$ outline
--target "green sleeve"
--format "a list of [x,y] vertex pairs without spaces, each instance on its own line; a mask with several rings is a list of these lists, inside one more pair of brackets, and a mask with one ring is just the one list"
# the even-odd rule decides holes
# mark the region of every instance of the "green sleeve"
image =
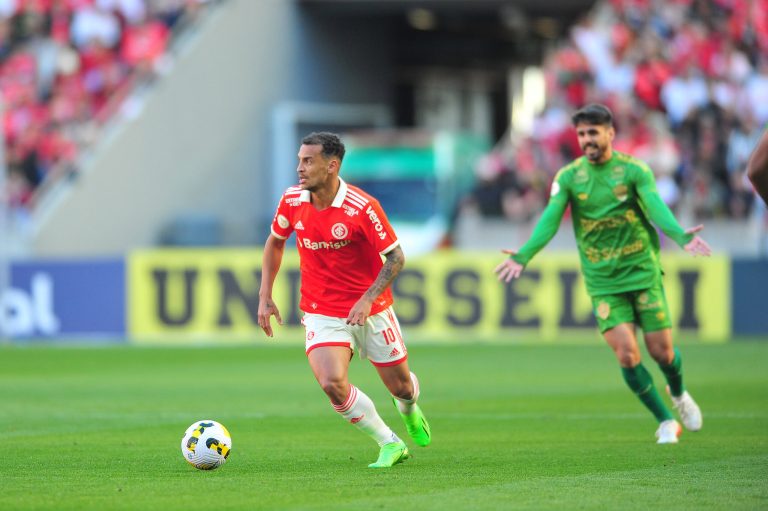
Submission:
[[637,192],[644,210],[653,223],[661,229],[668,237],[674,241],[681,247],[690,242],[694,236],[693,234],[686,234],[684,229],[679,224],[671,210],[663,201],[658,193],[655,181],[652,172],[648,166],[642,166],[639,170],[639,176],[636,185]]
[[553,182],[551,196],[549,201],[527,242],[519,249],[518,253],[510,257],[516,262],[525,265],[554,237],[558,230],[564,213],[569,202],[567,191],[557,176]]

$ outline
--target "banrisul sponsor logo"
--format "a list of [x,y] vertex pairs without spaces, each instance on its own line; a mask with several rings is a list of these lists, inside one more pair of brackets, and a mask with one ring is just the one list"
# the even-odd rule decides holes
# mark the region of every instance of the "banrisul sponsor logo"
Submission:
[[350,244],[350,240],[331,241],[332,242],[322,241],[317,242],[306,238],[301,238],[300,241],[303,247],[310,250],[317,250],[340,249]]
[[33,274],[30,283],[29,290],[10,287],[0,294],[0,332],[9,337],[19,337],[35,335],[53,335],[58,333],[60,329],[60,321],[55,314],[53,301],[54,281],[50,274],[43,272]]

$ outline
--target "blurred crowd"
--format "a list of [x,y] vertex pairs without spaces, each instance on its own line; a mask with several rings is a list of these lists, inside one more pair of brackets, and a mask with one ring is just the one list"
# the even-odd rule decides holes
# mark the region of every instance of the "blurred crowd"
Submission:
[[76,174],[78,154],[94,140],[100,126],[116,112],[122,101],[138,80],[150,79],[162,70],[169,42],[176,30],[195,17],[207,0],[0,0],[0,100],[4,141],[6,176],[5,199],[14,210],[26,210],[33,205],[40,191],[58,179]]
[[755,205],[755,194],[745,175],[745,164],[768,122],[768,0],[599,0],[592,12],[573,27],[569,38],[548,55],[543,63],[547,92],[547,105],[528,136],[506,136],[493,151],[479,162],[477,169],[478,184],[468,203],[485,216],[503,216],[516,221],[528,221],[545,206],[554,172],[581,154],[570,121],[570,113],[587,102],[606,103],[614,112],[617,132],[614,148],[629,153],[647,162],[655,173],[661,196],[676,213],[682,210],[695,218],[747,218]]

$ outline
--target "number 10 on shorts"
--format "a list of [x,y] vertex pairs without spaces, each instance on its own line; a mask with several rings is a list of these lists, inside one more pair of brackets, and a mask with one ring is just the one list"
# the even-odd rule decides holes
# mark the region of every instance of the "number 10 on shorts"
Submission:
[[383,336],[387,345],[391,344],[396,342],[396,337],[394,332],[392,328],[386,328],[388,329],[382,331]]

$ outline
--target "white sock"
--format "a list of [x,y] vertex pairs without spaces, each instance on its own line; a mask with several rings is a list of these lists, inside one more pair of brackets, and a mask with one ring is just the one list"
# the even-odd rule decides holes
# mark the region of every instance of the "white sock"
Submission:
[[415,374],[411,371],[410,375],[414,390],[412,398],[407,400],[396,396],[394,396],[396,405],[398,409],[401,413],[408,414],[412,412],[413,407],[416,403],[418,399],[420,393],[418,380]]
[[382,447],[384,444],[401,441],[383,421],[378,414],[374,404],[369,397],[353,385],[350,385],[350,394],[342,405],[333,405],[334,408],[342,417],[350,422],[360,430],[371,437]]

